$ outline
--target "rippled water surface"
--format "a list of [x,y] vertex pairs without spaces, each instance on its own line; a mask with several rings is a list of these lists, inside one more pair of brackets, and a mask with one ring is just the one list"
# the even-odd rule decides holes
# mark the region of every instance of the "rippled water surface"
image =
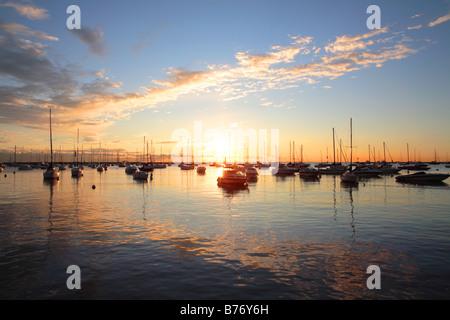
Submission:
[[[323,176],[317,181],[304,181],[297,176],[279,177],[261,174],[257,182],[242,190],[228,190],[218,187],[216,181],[221,169],[208,166],[205,176],[173,166],[154,171],[153,180],[146,182],[135,181],[118,166],[101,173],[87,167],[82,178],[71,178],[70,170],[62,171],[60,182],[50,183],[43,181],[42,170],[22,171],[7,167],[0,177],[0,299],[92,299],[96,298],[129,299],[437,299],[448,299],[450,295],[450,185],[410,185],[397,183],[392,176],[362,180],[357,187],[342,185],[338,176]],[[78,265],[81,270],[81,290],[69,290],[66,285],[68,265]],[[366,285],[368,265],[378,265],[381,270],[381,290],[369,290]],[[431,171],[448,172],[444,165],[432,167]]]

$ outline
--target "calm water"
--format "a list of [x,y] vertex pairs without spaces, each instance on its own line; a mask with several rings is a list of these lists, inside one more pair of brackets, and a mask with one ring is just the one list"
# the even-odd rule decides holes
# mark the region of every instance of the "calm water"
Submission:
[[[246,190],[226,190],[217,186],[216,179],[221,169],[207,167],[206,175],[199,175],[195,171],[182,171],[176,166],[154,171],[153,180],[146,183],[135,181],[120,168],[114,167],[103,173],[87,167],[82,178],[72,178],[70,170],[62,171],[60,182],[50,183],[43,181],[42,170],[12,172],[15,168],[6,168],[0,177],[0,299],[11,299],[248,299],[450,299],[450,182],[435,186],[402,185],[391,176],[362,180],[357,187],[342,186],[338,176],[324,176],[318,181],[304,181],[297,176],[283,178],[263,175]],[[81,268],[81,290],[67,290],[67,267],[74,264]],[[366,268],[374,264],[381,268],[381,290],[368,290]],[[445,166],[433,166],[431,171],[448,172]]]

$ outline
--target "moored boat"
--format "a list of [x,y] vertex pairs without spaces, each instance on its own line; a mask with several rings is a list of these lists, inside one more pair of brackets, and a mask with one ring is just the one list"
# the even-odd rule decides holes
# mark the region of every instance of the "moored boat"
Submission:
[[149,176],[148,172],[142,171],[136,171],[133,175],[133,179],[138,180],[148,180]]
[[18,170],[31,170],[33,169],[30,165],[26,164],[20,164],[18,168]]
[[197,173],[200,174],[205,174],[206,170],[206,167],[204,166],[198,166],[197,169]]
[[277,170],[275,167],[274,173],[275,171],[275,175],[294,175],[297,171],[298,173],[298,168],[285,166],[284,164],[279,164],[279,166]]
[[315,169],[311,167],[307,167],[305,168],[301,168],[299,171],[299,177],[303,179],[317,179],[319,176],[319,170]]
[[221,177],[218,177],[217,181],[219,186],[221,185],[234,186],[246,186],[247,184],[247,180],[248,180],[245,174],[238,170],[234,169],[226,169],[228,170],[224,170]]
[[193,164],[185,164],[183,163],[179,165],[180,169],[183,170],[191,170],[195,169],[195,165]]
[[352,171],[354,175],[366,177],[376,177],[384,173],[380,170],[371,169],[367,167],[361,167],[354,170]]
[[259,174],[255,167],[250,167],[246,169],[245,173],[248,180],[256,180]]
[[133,165],[128,165],[125,169],[125,173],[130,174],[131,174],[135,173],[138,169],[138,167]]
[[345,183],[357,183],[358,181],[358,176],[353,173],[352,170],[353,165],[352,160],[352,148],[353,150],[352,141],[352,118],[350,118],[350,161],[349,170],[340,176],[341,181]]
[[400,175],[396,177],[396,181],[401,182],[441,182],[448,178],[450,174],[424,173],[426,172],[417,172],[417,173],[406,175]]
[[55,180],[53,179],[59,180],[60,173],[54,168],[53,161],[53,156],[52,139],[52,135],[51,116],[51,109],[49,110],[50,126],[50,139],[51,157],[51,161],[46,170],[43,174],[43,178],[46,180]]

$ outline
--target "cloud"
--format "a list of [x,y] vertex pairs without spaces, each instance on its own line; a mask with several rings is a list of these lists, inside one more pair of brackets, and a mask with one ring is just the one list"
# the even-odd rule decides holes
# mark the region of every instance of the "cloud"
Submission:
[[79,38],[81,42],[87,45],[90,52],[94,54],[103,55],[106,53],[106,45],[103,40],[103,33],[100,27],[94,29],[82,26],[84,27],[80,29],[75,29],[69,30]]
[[31,5],[20,4],[18,3],[8,2],[4,4],[0,4],[0,6],[5,7],[11,7],[15,9],[19,14],[28,18],[32,20],[41,20],[45,19],[49,17],[49,15],[46,9],[35,7]]
[[21,34],[27,36],[44,40],[58,41],[59,39],[56,37],[50,36],[44,32],[40,31],[36,31],[32,30],[25,26],[17,23],[0,21],[0,30],[12,35],[17,34]]
[[376,29],[368,33],[360,35],[347,35],[336,37],[336,40],[332,43],[326,46],[325,47],[326,52],[331,52],[333,53],[345,51],[353,51],[359,49],[364,49],[368,46],[373,44],[374,42],[370,40],[365,42],[363,40],[388,32],[388,27],[386,26],[380,29]]
[[422,15],[423,14],[416,14],[412,16],[411,19],[417,18],[418,17]]
[[428,25],[429,27],[433,27],[446,21],[450,20],[450,13],[448,13],[448,14],[439,18],[434,21],[430,22]]
[[[0,76],[3,81],[0,84],[0,124],[6,124],[38,129],[46,128],[49,107],[55,109],[55,118],[60,118],[55,126],[59,126],[64,130],[71,130],[73,126],[82,125],[92,128],[104,128],[110,125],[119,108],[121,99],[129,99],[137,94],[122,94],[112,93],[122,86],[120,82],[109,81],[104,70],[96,71],[85,71],[75,65],[63,65],[48,56],[49,47],[39,42],[40,39],[57,40],[43,33],[31,30],[24,26],[18,24],[2,22],[0,26]],[[104,106],[112,104],[117,106],[106,110]],[[91,80],[82,82],[80,78],[85,78],[90,76]],[[30,39],[23,38],[30,36]]]
[[418,29],[422,28],[422,25],[415,25],[417,26],[408,27],[408,30]]
[[[389,34],[387,27],[359,35],[343,35],[321,46],[314,44],[313,37],[292,36],[286,45],[271,46],[267,51],[258,53],[247,51],[235,52],[235,64],[210,65],[204,70],[195,71],[172,67],[168,69],[164,78],[154,80],[140,92],[121,93],[122,82],[109,80],[104,69],[92,71],[81,70],[73,65],[61,65],[50,59],[46,52],[51,49],[35,41],[20,38],[28,32],[7,32],[8,26],[3,25],[3,37],[0,32],[0,74],[4,77],[15,80],[8,86],[0,86],[0,123],[5,123],[34,128],[47,128],[48,107],[54,108],[55,126],[60,130],[72,130],[79,126],[87,135],[92,134],[109,126],[119,119],[129,118],[131,114],[145,109],[154,108],[187,94],[215,93],[222,96],[224,101],[242,98],[252,94],[273,90],[284,90],[297,87],[302,84],[317,84],[324,80],[335,79],[351,72],[371,67],[382,67],[386,62],[405,58],[418,51],[410,47],[413,42],[405,40],[402,34]],[[92,38],[87,37],[87,42],[93,44],[102,39],[101,30],[97,27]],[[292,107],[288,104],[265,101],[260,105],[274,107]],[[320,47],[322,55],[318,57],[315,53]],[[313,58],[308,62],[304,62],[308,55]]]

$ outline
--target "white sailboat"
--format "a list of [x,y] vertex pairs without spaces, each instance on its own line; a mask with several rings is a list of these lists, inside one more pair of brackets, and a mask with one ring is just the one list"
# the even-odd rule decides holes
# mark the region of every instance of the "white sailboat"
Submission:
[[351,147],[350,163],[349,170],[345,172],[345,173],[341,175],[341,181],[347,183],[357,183],[358,179],[357,175],[353,174],[352,169],[353,164],[352,163],[352,148],[353,150],[352,143],[352,118],[350,118],[350,127],[351,131],[350,136],[351,144],[350,149]]
[[56,170],[53,164],[53,157],[52,140],[52,136],[51,117],[51,109],[49,110],[50,124],[50,139],[51,157],[51,161],[45,172],[43,174],[43,178],[49,180],[50,180],[54,179],[59,180],[60,173]]

